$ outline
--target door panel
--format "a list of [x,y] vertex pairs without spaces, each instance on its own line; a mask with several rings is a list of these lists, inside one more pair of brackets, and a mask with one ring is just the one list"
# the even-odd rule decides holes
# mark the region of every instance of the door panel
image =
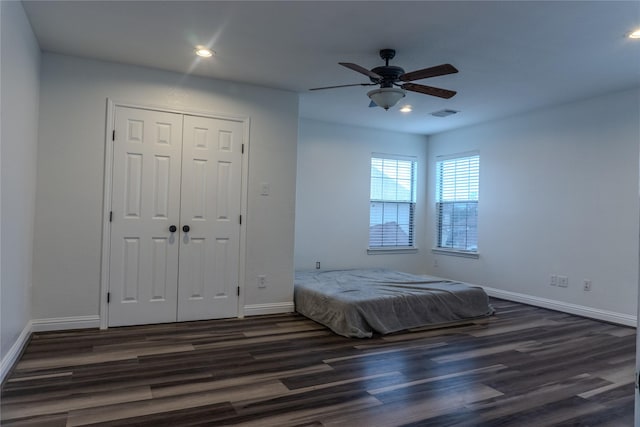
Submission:
[[190,231],[181,238],[178,301],[178,320],[196,320],[237,316],[238,299],[236,290],[238,286],[241,176],[243,128],[241,123],[228,120],[189,116],[184,116],[182,167],[181,227],[188,224]]
[[182,131],[182,115],[117,106],[115,114],[115,128],[112,206],[113,216],[111,229],[109,326],[170,322],[176,321],[179,235],[169,231],[169,225],[179,225]]

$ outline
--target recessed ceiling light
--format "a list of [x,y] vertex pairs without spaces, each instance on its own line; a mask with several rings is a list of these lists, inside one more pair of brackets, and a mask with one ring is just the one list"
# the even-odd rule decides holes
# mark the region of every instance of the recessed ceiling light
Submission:
[[195,51],[196,55],[206,58],[212,57],[214,55],[214,51],[211,50],[205,47],[196,47]]
[[407,113],[412,111],[412,106],[410,105],[406,105],[399,109],[400,112]]
[[634,39],[640,39],[640,29],[638,29],[628,34],[628,37]]

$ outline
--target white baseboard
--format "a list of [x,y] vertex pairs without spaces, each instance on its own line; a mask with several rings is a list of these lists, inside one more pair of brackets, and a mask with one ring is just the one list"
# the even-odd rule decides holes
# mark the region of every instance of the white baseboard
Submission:
[[244,315],[249,316],[271,314],[275,314],[288,313],[293,312],[295,308],[293,302],[284,302],[280,303],[257,304],[247,305],[244,306]]
[[28,321],[24,328],[16,340],[0,363],[0,383],[2,383],[9,372],[20,356],[30,337],[32,330],[32,322]]
[[60,330],[77,329],[96,328],[100,328],[100,319],[98,315],[92,315],[90,316],[80,316],[68,317],[54,318],[36,319],[32,320],[32,328],[33,332],[51,331]]
[[531,305],[586,317],[627,326],[637,327],[637,317],[631,315],[604,310],[543,298],[482,286],[488,295],[494,297],[506,300],[523,303]]

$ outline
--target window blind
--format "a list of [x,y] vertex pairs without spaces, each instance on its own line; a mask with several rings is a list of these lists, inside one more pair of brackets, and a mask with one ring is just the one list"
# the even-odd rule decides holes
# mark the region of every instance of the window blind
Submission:
[[370,217],[369,234],[369,248],[409,248],[414,247],[414,223],[416,183],[416,159],[407,157],[380,155],[374,155],[371,159]]
[[438,236],[437,247],[463,251],[476,252],[478,243],[477,216],[479,196],[479,154],[475,154],[437,160],[437,193]]

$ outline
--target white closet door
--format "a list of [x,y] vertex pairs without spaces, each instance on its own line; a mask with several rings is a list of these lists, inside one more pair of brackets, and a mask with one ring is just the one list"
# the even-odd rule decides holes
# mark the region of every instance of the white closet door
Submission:
[[170,322],[176,321],[178,270],[179,231],[170,232],[170,225],[179,225],[182,130],[182,115],[117,106],[115,114],[115,136],[114,147],[110,271],[109,326]]
[[181,218],[180,228],[189,227],[189,231],[181,233],[179,273],[178,321],[231,317],[237,316],[238,300],[237,294],[239,262],[240,209],[243,127],[241,123],[227,120],[188,116],[184,116],[182,168]]

